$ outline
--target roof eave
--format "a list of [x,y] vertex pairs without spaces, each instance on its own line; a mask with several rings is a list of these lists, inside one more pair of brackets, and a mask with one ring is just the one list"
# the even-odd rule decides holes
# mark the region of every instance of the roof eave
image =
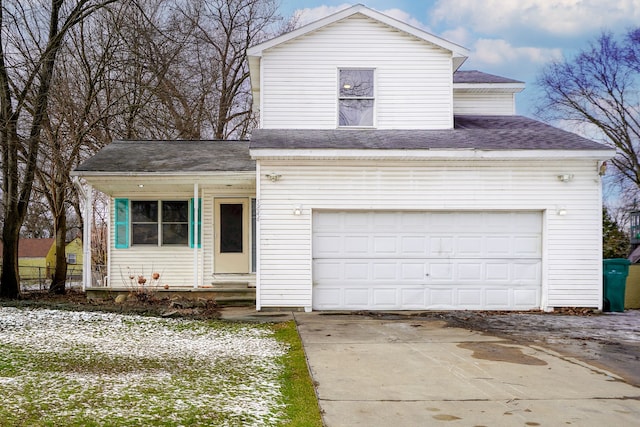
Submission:
[[466,91],[470,92],[479,91],[483,92],[488,91],[506,92],[515,93],[519,93],[525,89],[525,83],[454,83],[453,86],[454,90]]
[[230,176],[245,176],[255,175],[255,170],[245,171],[165,171],[161,172],[147,171],[89,171],[75,170],[70,173],[71,176],[77,176],[82,178],[87,177],[99,177],[128,178],[135,177],[146,178],[161,177],[165,178],[178,177],[207,177]]
[[277,159],[294,159],[298,160],[325,159],[359,159],[382,160],[427,160],[431,159],[452,160],[545,160],[579,159],[605,161],[615,156],[615,150],[610,149],[594,150],[569,150],[565,149],[551,150],[532,149],[506,150],[476,149],[472,148],[456,149],[450,148],[438,149],[299,149],[255,148],[250,150],[251,157],[256,160]]

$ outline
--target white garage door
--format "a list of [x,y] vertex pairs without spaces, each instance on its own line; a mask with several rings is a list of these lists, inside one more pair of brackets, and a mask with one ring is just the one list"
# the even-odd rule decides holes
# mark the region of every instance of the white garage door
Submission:
[[487,310],[514,309],[540,308],[541,276],[542,221],[541,212],[359,212],[320,212],[313,215],[313,308],[319,310],[458,309]]

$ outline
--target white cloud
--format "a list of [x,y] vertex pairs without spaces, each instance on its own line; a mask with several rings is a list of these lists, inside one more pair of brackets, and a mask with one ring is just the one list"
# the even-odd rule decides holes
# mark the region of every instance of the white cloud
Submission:
[[450,30],[445,31],[440,35],[443,39],[448,40],[462,46],[468,46],[472,42],[474,38],[468,30],[467,28],[461,27],[457,27],[457,28]]
[[294,14],[298,19],[298,25],[300,26],[305,25],[318,20],[352,6],[352,5],[348,3],[344,3],[337,6],[330,6],[322,5],[317,7],[300,9],[296,10]]
[[630,25],[640,21],[640,0],[520,0],[516,1],[492,0],[439,0],[433,10],[432,18],[437,22],[446,22],[458,25],[468,25],[472,30],[488,33],[512,29],[524,31],[528,28],[557,35],[567,36],[579,34],[602,28],[617,27],[624,21]]
[[562,57],[562,53],[561,49],[549,49],[534,47],[515,47],[506,41],[499,39],[480,39],[475,42],[471,56],[475,62],[483,64],[494,65],[502,65],[510,63],[523,62],[539,65],[554,59],[558,59]]
[[394,8],[393,9],[389,9],[381,11],[380,12],[393,18],[399,21],[403,22],[412,26],[420,29],[424,31],[430,31],[426,25],[415,18],[410,14],[400,9]]

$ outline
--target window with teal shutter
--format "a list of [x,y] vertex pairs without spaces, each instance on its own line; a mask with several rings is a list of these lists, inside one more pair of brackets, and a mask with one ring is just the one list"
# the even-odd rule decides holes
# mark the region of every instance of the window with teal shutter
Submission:
[[129,203],[128,199],[115,199],[115,248],[120,249],[129,247]]
[[195,221],[194,198],[190,199],[190,248],[194,248],[195,236],[194,231],[195,233],[197,229],[198,243],[197,248],[201,248],[202,242],[201,224],[202,220],[202,200],[200,197],[198,200],[198,220],[196,225]]

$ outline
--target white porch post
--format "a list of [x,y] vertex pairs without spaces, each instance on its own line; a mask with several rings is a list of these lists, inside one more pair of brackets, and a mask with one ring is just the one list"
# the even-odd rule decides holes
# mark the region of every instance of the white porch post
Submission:
[[82,287],[83,293],[91,284],[92,276],[91,272],[92,266],[91,251],[92,239],[93,212],[92,199],[93,193],[93,189],[91,185],[87,184],[83,187],[78,178],[74,176],[73,181],[80,196],[84,201],[84,206],[83,249],[83,268]]
[[200,238],[198,231],[198,223],[201,221],[199,216],[199,186],[197,182],[194,185],[194,192],[193,215],[194,219],[193,224],[194,229],[193,232],[194,240],[193,238],[194,260],[194,282],[193,287],[198,289],[199,281],[199,251],[198,249]]
[[87,184],[85,203],[85,218],[83,231],[84,235],[83,242],[83,291],[86,291],[86,287],[91,287],[92,277],[92,237],[93,215],[93,190],[92,186]]

